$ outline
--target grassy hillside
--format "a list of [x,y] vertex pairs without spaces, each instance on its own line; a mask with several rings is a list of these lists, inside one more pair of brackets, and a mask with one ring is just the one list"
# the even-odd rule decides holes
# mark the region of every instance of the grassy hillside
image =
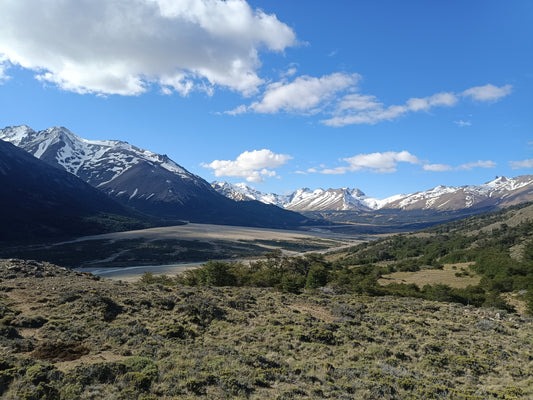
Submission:
[[528,317],[496,310],[416,299],[385,296],[375,297],[308,290],[300,294],[285,293],[269,288],[245,287],[186,287],[166,279],[146,275],[140,284],[129,284],[107,280],[46,264],[0,260],[0,394],[7,399],[191,399],[197,398],[284,399],[525,399],[533,397],[532,320]]
[[[458,290],[440,285],[439,290],[449,292],[448,296],[458,301],[487,306],[495,306],[512,309],[512,305],[503,300],[502,294],[513,292],[521,296],[528,303],[529,311],[533,312],[533,205],[529,203],[496,212],[452,222],[416,233],[399,235],[355,247],[339,259],[338,263],[355,268],[363,268],[371,269],[380,276],[401,271],[442,270],[446,267],[456,267],[455,276],[476,277],[480,279],[479,284]],[[390,293],[420,297],[430,297],[440,283],[437,279],[432,286],[391,284],[384,288]]]

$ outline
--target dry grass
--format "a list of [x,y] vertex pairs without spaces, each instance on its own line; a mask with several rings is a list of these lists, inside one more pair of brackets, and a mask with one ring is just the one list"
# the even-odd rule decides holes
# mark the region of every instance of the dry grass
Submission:
[[455,276],[462,271],[469,271],[469,267],[472,263],[456,263],[454,264],[445,264],[443,269],[428,269],[412,272],[395,272],[384,276],[377,281],[381,285],[385,286],[392,283],[405,284],[414,284],[421,288],[425,285],[444,284],[454,288],[465,288],[471,285],[474,286],[478,284],[481,278],[479,275],[469,276]]
[[327,307],[316,305],[301,303],[295,303],[288,306],[289,310],[294,310],[301,313],[312,316],[314,318],[327,322],[333,322],[337,319],[335,318]]

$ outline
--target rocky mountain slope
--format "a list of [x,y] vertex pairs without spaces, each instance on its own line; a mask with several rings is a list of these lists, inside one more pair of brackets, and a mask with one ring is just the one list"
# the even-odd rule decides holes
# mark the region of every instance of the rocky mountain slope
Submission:
[[439,186],[433,189],[404,196],[404,197],[388,203],[383,207],[393,209],[406,209],[411,210],[416,209],[451,210],[470,209],[492,207],[505,207],[533,200],[533,175],[527,175],[514,178],[499,177],[485,184],[456,187]]
[[361,190],[345,188],[322,190],[324,189],[311,190],[307,188],[300,189],[288,195],[264,194],[244,184],[233,185],[228,183],[215,182],[211,185],[221,193],[236,200],[256,200],[271,204],[275,204],[286,209],[301,212],[332,211],[409,210],[452,211],[500,208],[533,200],[533,175],[526,175],[514,178],[498,177],[492,181],[484,184],[458,187],[441,186],[425,191],[405,195],[401,194],[384,199],[377,199],[366,196]]
[[267,204],[274,204],[283,208],[299,212],[313,211],[340,210],[361,210],[368,211],[378,207],[382,202],[376,199],[370,198],[358,189],[343,188],[335,189],[320,189],[312,190],[308,188],[301,188],[287,195],[282,195],[271,193],[263,193],[243,183],[232,184],[227,182],[212,182],[212,187],[220,193],[228,197],[238,201],[244,201],[255,200],[263,202]]
[[40,159],[75,175],[122,203],[145,213],[166,218],[176,218],[198,222],[238,225],[276,227],[293,227],[305,223],[306,217],[259,202],[242,203],[233,201],[217,193],[205,180],[191,173],[164,155],[160,155],[136,147],[125,142],[112,140],[87,140],[76,135],[65,128],[56,127],[37,132],[26,126],[19,126],[0,129],[0,139],[8,141],[25,150]]
[[148,226],[135,219],[139,216],[75,176],[67,172],[53,167],[11,144],[0,140],[0,185],[2,192],[0,199],[0,241],[10,241],[48,239],[66,236],[101,233],[114,229],[110,225],[106,228],[106,222],[116,224],[115,228],[137,229]]

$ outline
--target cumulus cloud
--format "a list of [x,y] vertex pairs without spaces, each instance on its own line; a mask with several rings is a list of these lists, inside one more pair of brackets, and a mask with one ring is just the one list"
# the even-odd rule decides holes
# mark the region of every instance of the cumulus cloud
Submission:
[[276,82],[268,85],[260,101],[254,102],[248,106],[241,105],[228,113],[233,115],[246,112],[265,113],[270,114],[282,111],[290,113],[305,114],[315,114],[322,111],[335,98],[338,93],[354,87],[361,77],[357,74],[334,73],[330,75],[325,75],[319,78],[307,76],[302,76],[295,78],[292,82],[284,81]]
[[458,98],[454,93],[442,92],[423,98],[409,98],[404,105],[393,105],[386,107],[373,96],[367,95],[349,94],[340,100],[336,109],[333,117],[322,121],[325,125],[339,127],[354,124],[374,124],[386,120],[393,120],[407,113],[423,111],[428,112],[431,108],[440,106],[449,107],[456,105]]
[[483,86],[473,87],[462,92],[462,96],[470,97],[474,100],[479,101],[496,101],[510,94],[512,90],[512,85],[505,85],[501,87],[498,87],[491,84],[488,84]]
[[354,172],[363,170],[367,170],[374,173],[392,173],[397,171],[397,167],[399,163],[419,164],[421,162],[418,158],[407,151],[395,152],[390,151],[388,152],[379,152],[367,154],[360,154],[347,158],[343,158],[342,161],[346,162],[348,165],[335,168],[324,168],[318,171],[319,173],[326,174],[344,174],[348,172]]
[[238,177],[244,178],[249,182],[254,182],[256,183],[263,182],[265,177],[272,177],[276,176],[276,172],[271,169],[280,167],[289,161],[292,157],[286,154],[276,154],[266,148],[261,150],[245,151],[234,160],[215,160],[208,164],[203,162],[202,167],[213,169],[215,176]]
[[[499,87],[489,84],[483,86],[470,88],[460,93],[442,92],[425,97],[411,97],[403,104],[386,106],[375,95],[359,93],[357,85],[361,78],[360,74],[334,73],[323,77],[300,76],[290,82],[285,79],[267,86],[259,101],[253,102],[249,105],[241,105],[232,110],[226,112],[226,114],[235,115],[246,113],[276,113],[283,112],[304,115],[313,115],[318,114],[323,116],[322,123],[329,126],[338,127],[356,124],[374,124],[384,121],[391,121],[409,113],[422,112],[429,112],[436,107],[453,107],[463,98],[469,97],[477,101],[494,101],[511,93],[511,85]],[[459,121],[458,126],[469,126],[471,122]]]
[[527,160],[517,161],[510,161],[509,163],[512,169],[532,168],[533,168],[533,159],[525,159]]
[[119,1],[97,0],[42,0],[37,2],[30,0],[1,0],[0,5],[0,55],[11,64],[35,71],[38,79],[56,84],[62,89],[82,93],[137,95],[147,91],[153,85],[159,85],[164,93],[178,92],[184,95],[193,90],[204,90],[209,93],[219,85],[249,96],[258,92],[258,87],[264,83],[256,72],[260,66],[259,51],[263,49],[278,52],[296,44],[296,38],[292,29],[277,19],[275,15],[252,9],[245,0],[123,0]]
[[[337,102],[337,106],[331,117],[320,121],[328,126],[339,127],[356,124],[375,124],[385,120],[390,121],[398,118],[410,112],[428,112],[435,107],[453,107],[458,103],[461,97],[470,97],[474,100],[479,101],[494,101],[510,94],[512,87],[509,85],[498,87],[488,83],[487,85],[468,89],[458,94],[451,92],[443,92],[422,98],[411,98],[401,105],[394,105],[386,106],[375,97],[371,95],[347,94]],[[458,126],[470,126],[471,122],[459,121]]]

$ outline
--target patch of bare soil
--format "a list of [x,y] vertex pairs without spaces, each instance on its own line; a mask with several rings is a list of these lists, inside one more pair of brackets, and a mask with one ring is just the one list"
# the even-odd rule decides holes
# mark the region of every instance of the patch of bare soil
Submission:
[[336,319],[328,309],[328,308],[322,306],[303,303],[296,303],[288,306],[289,309],[297,311],[301,313],[310,315],[315,318],[329,323],[333,322]]
[[116,354],[110,351],[103,351],[96,354],[86,354],[79,357],[73,360],[67,360],[56,362],[55,365],[59,370],[64,371],[68,371],[73,369],[81,365],[88,365],[100,363],[114,362],[118,362],[122,361],[127,357],[120,355]]

